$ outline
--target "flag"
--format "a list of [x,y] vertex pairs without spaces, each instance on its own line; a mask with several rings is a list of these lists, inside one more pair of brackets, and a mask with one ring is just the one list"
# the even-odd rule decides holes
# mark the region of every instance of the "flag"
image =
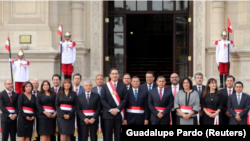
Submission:
[[229,17],[228,20],[228,31],[229,33],[233,33],[232,27],[231,24]]
[[57,29],[57,33],[62,37],[62,22],[59,26],[58,31]]
[[5,47],[10,53],[10,46],[9,37],[7,37],[6,44],[5,43]]

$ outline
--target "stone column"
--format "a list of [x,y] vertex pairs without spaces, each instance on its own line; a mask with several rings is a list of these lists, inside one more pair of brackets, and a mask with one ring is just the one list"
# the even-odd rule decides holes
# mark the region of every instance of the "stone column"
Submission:
[[225,12],[225,1],[213,1],[212,4],[212,16],[211,14],[212,25],[211,40],[212,44],[214,44],[216,40],[220,39],[221,37],[221,32],[222,32],[225,27],[226,29]]

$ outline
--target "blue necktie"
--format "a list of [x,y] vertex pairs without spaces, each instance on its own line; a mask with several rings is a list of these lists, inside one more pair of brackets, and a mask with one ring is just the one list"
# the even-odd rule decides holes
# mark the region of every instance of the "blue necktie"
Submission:
[[137,90],[134,90],[135,100],[136,102],[137,100],[137,94],[138,96]]
[[236,94],[238,95],[237,101],[238,99],[238,105],[240,105],[240,94]]
[[99,88],[98,93],[100,96],[101,92],[101,88]]
[[151,85],[149,85],[149,88],[148,90],[150,93],[151,89]]

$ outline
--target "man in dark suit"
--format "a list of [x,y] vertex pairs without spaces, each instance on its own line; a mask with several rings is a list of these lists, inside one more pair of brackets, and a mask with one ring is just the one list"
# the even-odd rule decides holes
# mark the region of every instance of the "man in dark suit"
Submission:
[[155,76],[153,72],[152,71],[148,71],[147,73],[146,71],[146,83],[140,85],[140,87],[139,85],[140,89],[147,90],[145,91],[150,92],[152,89],[157,87],[157,84],[153,81],[155,80]]
[[104,120],[104,127],[105,131],[104,140],[107,141],[112,141],[113,134],[112,134],[114,130],[114,133],[115,141],[121,141],[121,127],[124,117],[124,108],[126,104],[127,100],[127,95],[128,91],[127,90],[126,85],[121,82],[118,82],[119,77],[119,73],[117,69],[116,68],[112,68],[110,72],[110,76],[111,80],[103,85],[101,95],[101,101],[103,108],[102,117]]
[[[38,87],[39,89],[39,84],[38,80],[35,79],[31,81],[33,86],[32,94],[36,96],[36,98],[39,92]],[[38,126],[39,126],[38,122],[39,118],[35,118],[36,123],[36,127],[38,138],[37,136],[36,141],[40,141],[40,135],[38,133]],[[38,116],[38,113],[37,114]],[[30,139],[31,141],[31,138]]]
[[148,99],[148,106],[151,111],[151,113],[150,120],[152,125],[171,125],[170,114],[172,108],[174,103],[174,98],[171,92],[170,88],[165,88],[166,81],[165,77],[161,76],[158,76],[156,83],[157,83],[158,87],[153,89],[149,92]]
[[236,92],[233,87],[235,82],[235,80],[234,76],[230,75],[228,76],[227,76],[226,80],[225,84],[226,82],[226,88],[220,90],[220,94],[222,94],[223,98],[223,109],[221,111],[222,113],[223,125],[229,125],[230,115],[229,110],[228,112],[227,105],[228,97],[234,93],[236,93]]
[[250,107],[250,98],[248,94],[242,92],[243,90],[243,83],[239,81],[237,81],[234,86],[234,88],[236,92],[231,95],[228,97],[228,101],[227,105],[229,113],[231,114],[230,118],[229,125],[246,125],[248,124],[247,121],[249,117],[248,118],[248,114]]
[[149,116],[148,101],[148,94],[146,90],[140,89],[139,90],[140,81],[139,77],[135,76],[132,79],[131,86],[132,84],[132,88],[128,90],[127,101],[126,107],[125,110],[125,118],[123,122],[124,125],[148,125]]
[[[176,73],[172,73],[170,76],[171,85],[172,86],[168,87],[171,91],[174,98],[175,98],[176,95],[181,88],[179,85],[179,83],[180,79],[178,74]],[[174,107],[172,107],[171,111],[171,115],[172,125],[176,125],[176,110],[175,112]]]
[[123,83],[127,86],[127,90],[129,90],[131,87],[131,77],[129,73],[125,73],[123,77]]
[[[77,73],[73,75],[73,85],[72,90],[76,92],[77,95],[80,95],[85,93],[85,92],[84,88],[80,85],[82,78],[81,74]],[[82,141],[82,138],[80,132],[81,128],[80,130],[81,126],[79,124],[80,120],[79,122],[76,115],[75,118],[75,122],[77,123],[77,127],[75,127],[79,129],[77,129],[78,135],[78,141]],[[70,141],[76,141],[76,138],[73,133],[71,136],[70,134]]]
[[[192,89],[197,91],[201,100],[202,96],[202,95],[205,89],[205,85],[201,85],[203,84],[203,74],[201,72],[197,72],[194,77],[195,79],[196,85],[193,85]],[[198,121],[201,126],[203,122],[203,110],[201,110],[201,101],[200,99],[200,103],[199,116],[199,121]]]
[[8,141],[8,138],[10,134],[10,141],[16,141],[17,125],[17,117],[18,111],[17,107],[18,98],[18,94],[13,91],[13,84],[11,80],[6,80],[4,83],[5,89],[0,94],[0,101],[1,115],[1,119],[2,137],[2,141]]
[[[96,85],[97,86],[93,87],[91,91],[95,93],[98,93],[100,97],[101,95],[101,93],[102,87],[104,83],[104,76],[100,74],[99,73],[96,77],[95,81]],[[101,108],[100,112],[99,121],[99,126],[98,124],[100,133],[101,134],[102,132],[103,140],[104,141],[104,134],[105,130],[104,129],[104,125],[103,127],[104,123],[102,116],[101,118],[102,112],[102,104],[100,104],[100,110]]]
[[90,131],[90,140],[93,141],[97,141],[97,134],[99,118],[100,110],[100,97],[97,93],[91,92],[92,86],[92,85],[91,81],[87,80],[83,84],[85,91],[83,94],[79,95],[78,96],[78,110],[79,126],[81,126],[82,127],[77,129],[81,130],[79,132],[82,136],[82,140],[84,141],[88,141],[88,131]]
[[[57,74],[55,74],[52,76],[52,80],[53,86],[51,89],[57,94],[59,93],[60,90],[61,92],[61,85],[60,87],[61,83],[61,76]],[[51,135],[51,141],[56,141],[56,136],[55,135]],[[60,141],[60,134],[58,134],[57,137],[57,141]],[[58,126],[57,124],[56,126]]]

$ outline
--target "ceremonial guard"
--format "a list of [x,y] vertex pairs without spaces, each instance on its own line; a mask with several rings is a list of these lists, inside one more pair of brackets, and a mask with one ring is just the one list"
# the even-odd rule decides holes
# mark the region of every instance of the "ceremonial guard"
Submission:
[[63,52],[61,52],[60,43],[59,46],[59,52],[61,53],[62,53],[62,60],[61,59],[62,67],[62,71],[64,74],[64,79],[69,78],[71,81],[71,76],[74,70],[73,71],[73,66],[75,62],[76,58],[76,43],[70,40],[71,36],[71,33],[70,32],[66,32],[64,38],[65,36],[65,40],[64,40],[61,42],[60,42],[62,45],[62,51]]
[[[219,40],[215,42],[216,48],[216,62],[218,66],[218,68],[220,75],[220,88],[223,88],[223,75],[225,75],[225,80],[228,75],[228,73],[230,66],[230,60],[229,54],[232,51],[233,42],[232,40],[230,41],[226,39],[227,37],[227,32],[225,28],[224,30],[221,34],[222,39]],[[227,52],[229,51],[229,53]],[[229,49],[228,48],[229,46]]]
[[22,47],[18,53],[18,59],[14,60],[12,60],[12,68],[14,72],[15,70],[15,81],[14,79],[15,83],[15,92],[19,94],[23,93],[22,89],[22,85],[25,84],[23,83],[29,80],[29,68],[30,62],[22,58],[24,58],[24,53]]
[[4,84],[5,88],[0,94],[0,108],[2,113],[1,114],[1,119],[2,137],[2,141],[8,141],[8,138],[10,134],[10,141],[16,141],[17,125],[17,117],[18,111],[17,106],[18,98],[18,94],[12,91],[13,85],[12,81],[10,80],[6,80]]

